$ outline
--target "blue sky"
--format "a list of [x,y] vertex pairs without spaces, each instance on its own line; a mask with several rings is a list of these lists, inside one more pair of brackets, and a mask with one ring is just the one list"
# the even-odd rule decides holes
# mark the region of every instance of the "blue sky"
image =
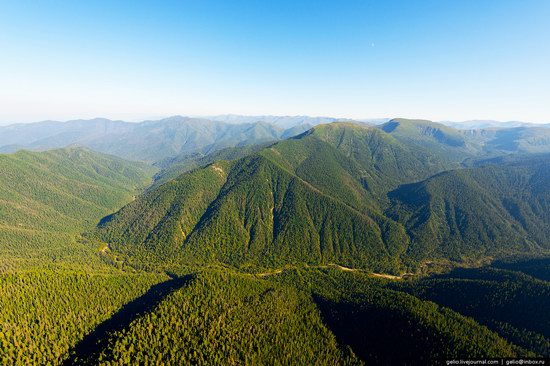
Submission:
[[443,120],[490,119],[550,122],[550,0],[365,1],[100,1],[0,0],[0,124],[41,120],[104,117],[135,120],[173,115],[256,114],[334,116],[355,118],[404,117]]

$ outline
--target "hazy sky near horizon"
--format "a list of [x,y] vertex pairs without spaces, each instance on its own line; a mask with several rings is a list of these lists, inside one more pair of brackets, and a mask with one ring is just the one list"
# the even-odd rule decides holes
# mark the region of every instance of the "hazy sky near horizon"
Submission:
[[392,117],[424,118],[438,120],[494,119],[550,122],[550,0],[324,1],[240,1],[102,1],[0,0],[0,124],[51,119],[61,120],[98,117],[135,120],[180,114],[184,115],[243,114],[303,115],[357,118]]

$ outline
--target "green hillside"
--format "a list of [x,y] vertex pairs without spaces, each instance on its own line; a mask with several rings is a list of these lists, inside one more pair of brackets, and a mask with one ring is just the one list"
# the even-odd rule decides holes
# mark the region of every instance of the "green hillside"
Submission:
[[[313,177],[316,170],[334,162],[340,166],[340,172],[333,172],[331,178],[339,178],[342,168],[350,172],[346,174],[354,174],[350,178],[359,181],[364,188],[374,194],[383,194],[392,186],[407,182],[420,180],[450,167],[448,163],[433,152],[425,148],[412,146],[402,143],[389,134],[383,132],[376,128],[353,123],[333,123],[314,127],[307,135],[303,135],[299,138],[276,145],[279,152],[278,159],[288,162],[292,165],[297,174],[309,181],[310,177],[320,183],[326,181],[325,177]],[[296,154],[302,158],[298,160],[292,156]],[[333,192],[339,191],[336,187],[332,187]]]
[[[550,300],[550,283],[516,272],[500,270],[493,268],[482,268],[480,269],[459,269],[447,274],[422,279],[405,283],[395,284],[393,288],[406,291],[420,298],[430,300],[468,316],[485,325],[511,342],[542,356],[550,354],[550,316],[547,310],[547,305]],[[517,266],[527,263],[523,261],[515,264]]]
[[162,261],[181,254],[188,261],[220,261],[241,266],[250,264],[272,266],[288,262],[305,262],[322,263],[334,261],[344,264],[395,272],[400,266],[399,256],[406,250],[408,241],[404,230],[396,223],[383,216],[380,204],[386,201],[383,191],[404,181],[416,180],[440,170],[445,165],[434,158],[422,159],[404,146],[390,136],[377,129],[343,123],[321,126],[296,138],[281,142],[232,163],[217,163],[189,173],[152,190],[100,224],[99,233],[101,239],[112,244],[114,249],[130,256],[138,249],[143,256],[153,255]]
[[[208,155],[184,155],[166,161],[157,183],[147,188],[156,169],[81,149],[2,155],[0,255],[0,351],[2,363],[100,364],[161,363],[230,364],[433,364],[444,358],[548,355],[546,258],[535,258],[525,262],[501,261],[494,265],[508,270],[489,268],[464,270],[430,277],[421,275],[452,265],[478,263],[489,258],[549,253],[549,155],[525,155],[490,158],[471,155],[467,168],[452,170],[467,147],[424,129],[413,143],[383,129],[350,123],[335,123],[316,127],[292,139],[263,146],[231,148]],[[413,276],[377,278],[371,272],[390,274],[414,272]],[[437,149],[454,152],[442,158]],[[170,180],[180,168],[186,172]],[[418,141],[429,139],[433,146]]]
[[529,352],[514,345],[473,320],[449,309],[393,289],[393,281],[374,279],[361,272],[353,272],[330,268],[320,270],[307,268],[286,271],[279,275],[273,276],[270,280],[289,285],[311,293],[322,315],[323,320],[335,335],[341,346],[349,346],[357,356],[367,364],[382,365],[392,365],[409,364],[416,365],[437,364],[442,359],[468,357],[510,357],[529,354]]
[[159,260],[166,262],[170,261],[183,242],[192,231],[213,200],[217,197],[226,177],[227,163],[217,163],[206,168],[184,174],[179,177],[151,190],[126,206],[118,212],[103,219],[99,225],[99,230],[103,239],[109,243],[112,250],[139,259],[145,263],[152,261],[158,264]]
[[301,262],[321,263],[334,261],[356,266],[389,270],[396,270],[392,258],[399,249],[400,240],[398,228],[390,230],[391,223],[375,213],[370,214],[364,213],[325,193],[308,182],[280,167],[262,156],[255,156],[235,162],[222,189],[183,244],[182,251],[189,260],[221,261],[241,266],[251,264],[274,266],[286,263]]
[[219,160],[235,160],[257,152],[263,148],[274,143],[248,145],[236,147],[230,147],[214,151],[207,154],[198,153],[188,154],[181,154],[174,157],[168,158],[154,164],[160,170],[155,176],[155,186],[159,185],[176,178],[180,175],[194,169],[205,166]]
[[125,364],[139,359],[142,363],[212,364],[362,364],[386,365],[391,364],[433,364],[442,359],[456,357],[507,357],[532,355],[528,351],[508,342],[489,329],[458,313],[402,292],[393,290],[383,281],[373,279],[361,273],[352,273],[334,269],[323,270],[303,268],[284,271],[279,274],[262,277],[239,273],[226,269],[208,269],[195,274],[189,285],[170,294],[152,311],[134,320],[124,329],[108,336],[100,351],[81,355],[80,361],[101,364]]
[[412,147],[426,149],[437,155],[441,159],[451,162],[460,162],[466,158],[480,154],[482,150],[479,142],[468,138],[464,132],[441,124],[425,120],[394,119],[378,127],[383,131],[391,135],[400,141]]
[[110,317],[124,305],[147,291],[150,286],[165,280],[167,276],[155,274],[132,274],[109,271],[95,272],[76,272],[54,271],[41,269],[37,271],[23,271],[15,273],[0,273],[0,364],[5,365],[61,364],[68,356],[70,350],[75,344],[98,325]]
[[550,233],[550,156],[544,155],[503,164],[491,164],[474,168],[450,171],[439,174],[422,182],[403,186],[389,194],[394,203],[388,213],[391,217],[405,225],[412,239],[408,254],[415,259],[435,257],[451,258],[457,260],[474,256],[491,256],[533,251],[548,251],[550,244],[548,240]]
[[[393,267],[389,250],[398,251],[390,245],[395,242],[400,232],[390,231],[391,224],[379,216],[371,217],[323,193],[298,177],[282,169],[263,156],[252,156],[231,164],[219,162],[202,169],[181,176],[147,193],[101,223],[98,233],[114,250],[148,263],[154,260],[165,263],[177,256],[184,256],[186,262],[201,262],[220,261],[241,266],[251,264],[272,266],[290,262],[315,262],[338,261],[359,266],[369,266],[376,263],[388,270]],[[366,253],[372,253],[373,257],[367,257]]]
[[3,263],[19,259],[25,260],[44,258],[51,260],[58,260],[76,253],[82,254],[86,249],[77,237],[79,233],[94,227],[99,219],[132,200],[149,181],[155,169],[140,163],[131,163],[115,157],[105,155],[82,149],[63,149],[39,153],[23,151],[12,154],[0,155],[0,243],[0,251]]
[[347,123],[335,123],[316,127],[295,138],[274,144],[248,156],[232,162],[218,162],[182,175],[176,179],[153,189],[101,223],[96,236],[133,261],[150,264],[182,261],[186,263],[223,262],[241,267],[252,266],[276,267],[289,263],[331,263],[392,273],[403,272],[427,259],[447,259],[459,261],[524,252],[536,252],[548,249],[546,238],[550,232],[548,184],[549,161],[545,155],[512,163],[499,163],[435,174],[450,166],[428,149],[411,146],[376,128]]
[[343,365],[362,364],[349,350],[339,348],[334,336],[323,323],[318,310],[307,294],[290,287],[258,279],[251,276],[223,271],[208,271],[197,274],[190,285],[171,294],[153,311],[131,323],[128,327],[111,338],[99,357],[99,365],[113,362],[131,363],[133,359],[152,364],[163,362],[168,364],[235,365],[244,364]]

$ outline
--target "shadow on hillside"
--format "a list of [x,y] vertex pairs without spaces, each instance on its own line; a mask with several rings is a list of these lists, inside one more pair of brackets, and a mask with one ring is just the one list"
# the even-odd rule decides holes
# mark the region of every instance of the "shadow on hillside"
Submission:
[[543,257],[541,258],[532,258],[520,259],[513,261],[509,262],[503,261],[499,261],[493,262],[491,266],[495,268],[507,270],[520,272],[545,281],[550,281],[550,257]]
[[106,216],[101,219],[96,226],[98,228],[100,228],[104,226],[108,223],[114,219],[115,215],[114,213]]
[[110,335],[115,332],[123,330],[135,319],[155,308],[164,298],[174,291],[188,284],[192,278],[191,274],[183,277],[173,277],[169,280],[152,286],[145,294],[126,304],[118,311],[109,318],[97,326],[92,332],[87,335],[69,351],[70,357],[64,361],[63,365],[94,365],[98,364],[98,356],[107,344]]
[[398,313],[389,309],[370,306],[366,304],[347,302],[336,302],[314,295],[314,300],[320,312],[324,323],[334,334],[338,344],[344,349],[349,346],[357,357],[369,365],[423,365],[438,364],[439,359],[431,352],[439,346],[430,341],[431,335],[427,334],[414,322]]

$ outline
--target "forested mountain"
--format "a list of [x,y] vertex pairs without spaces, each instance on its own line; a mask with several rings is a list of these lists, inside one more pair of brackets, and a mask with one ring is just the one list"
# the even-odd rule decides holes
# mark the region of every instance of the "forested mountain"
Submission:
[[441,158],[451,161],[461,161],[465,159],[487,155],[498,155],[514,153],[550,153],[550,129],[536,124],[526,126],[510,127],[503,126],[472,129],[458,129],[429,121],[418,120],[394,119],[378,127],[403,142],[413,146],[427,148]]
[[456,170],[441,173],[421,182],[402,186],[388,194],[392,200],[392,207],[388,212],[389,216],[404,224],[412,239],[409,251],[410,256],[418,258],[443,257],[459,260],[465,257],[532,251],[548,251],[550,244],[548,240],[550,233],[550,164],[550,154],[515,160],[509,163],[484,165],[476,168]]
[[[432,301],[472,318],[491,329],[510,341],[532,351],[537,354],[544,355],[550,353],[550,316],[547,309],[550,298],[550,282],[536,279],[520,272],[498,269],[494,266],[478,269],[457,269],[449,273],[421,279],[404,283],[392,283],[392,288],[408,292],[420,298]],[[549,264],[548,258],[508,263],[507,267],[516,270],[528,266],[533,262]]]
[[[549,249],[546,237],[550,232],[548,186],[549,156],[543,155],[535,159],[440,172],[457,165],[451,161],[459,155],[468,156],[470,152],[463,136],[438,125],[426,122],[394,121],[398,126],[376,128],[349,123],[337,123],[318,126],[295,138],[274,144],[248,156],[232,162],[216,162],[155,188],[100,224],[97,236],[131,258],[147,258],[145,262],[175,260],[208,262],[218,261],[239,266],[275,266],[287,263],[337,263],[387,272],[400,272],[429,259],[448,259],[457,261],[524,252],[537,252]],[[395,131],[403,128],[414,129],[407,138]],[[448,154],[441,160],[434,151]]]
[[161,170],[155,176],[155,186],[166,182],[177,177],[183,173],[201,167],[205,166],[218,160],[236,160],[252,154],[274,143],[275,142],[268,142],[263,144],[258,144],[236,147],[230,147],[215,151],[206,154],[200,153],[182,154],[162,160],[153,165]]
[[378,365],[411,364],[415,365],[436,364],[442,359],[452,357],[494,357],[532,355],[528,351],[510,343],[489,329],[453,311],[404,293],[387,288],[384,284],[365,275],[333,270],[306,269],[287,270],[276,276],[261,278],[224,269],[201,271],[193,279],[188,287],[181,288],[170,295],[152,312],[135,320],[124,330],[112,335],[98,358],[105,363],[117,360],[127,363],[136,359],[154,363],[160,360],[173,364],[195,363],[200,364],[269,364],[278,359],[284,364],[371,364]]
[[[194,154],[205,155],[226,148],[247,146],[271,142],[296,136],[315,126],[337,122],[337,118],[296,116],[247,116],[223,115],[203,118],[176,116],[164,119],[130,123],[99,118],[90,120],[77,120],[65,122],[46,121],[35,123],[0,126],[0,152],[12,152],[21,149],[43,150],[71,146],[84,146],[100,152],[111,154],[127,159],[152,163],[187,157]],[[514,127],[503,126],[460,130],[434,122],[422,120],[394,119],[376,126],[413,149],[426,149],[448,163],[457,163],[464,159],[486,154],[550,152],[550,130],[541,125],[522,125]],[[363,123],[347,120],[356,124]]]
[[[275,282],[287,284],[311,293],[327,325],[336,336],[340,344],[349,346],[357,356],[367,364],[384,365],[410,364],[415,365],[439,364],[445,359],[467,357],[510,357],[533,354],[528,350],[521,348],[459,313],[422,298],[407,295],[405,289],[410,282],[414,287],[414,281],[405,281],[402,286],[397,286],[401,281],[376,279],[358,271],[343,271],[336,268],[316,269],[291,269],[271,278]],[[544,295],[540,299],[546,300],[548,296]],[[519,310],[512,315],[519,316]]]
[[216,162],[205,168],[191,172],[152,190],[100,224],[99,236],[121,252],[132,253],[139,249],[164,260],[180,254],[202,260],[216,260],[241,265],[256,263],[271,265],[288,261],[339,262],[351,265],[396,271],[399,266],[399,257],[406,249],[408,240],[402,227],[382,215],[380,204],[385,201],[384,190],[405,181],[420,179],[442,169],[446,164],[420,150],[411,150],[390,136],[375,128],[345,123],[319,126],[296,138],[278,143],[249,156],[233,162]]
[[[550,0],[437,1],[433,0],[263,1],[184,0],[150,1],[0,1],[0,366],[381,366],[550,365]],[[515,120],[430,121],[434,118],[506,118]]]
[[120,359],[125,363],[130,363],[134,360],[142,360],[147,363],[223,365],[228,364],[271,364],[276,359],[283,364],[360,365],[361,361],[348,349],[339,346],[334,335],[324,323],[318,310],[309,293],[287,286],[227,270],[206,270],[196,274],[189,285],[175,291],[164,299],[153,311],[133,321],[127,328],[110,336],[99,356],[83,357],[86,361],[99,359],[101,364]]
[[403,143],[416,149],[427,149],[433,154],[450,163],[455,163],[460,162],[466,158],[476,156],[481,153],[481,146],[479,142],[468,138],[463,132],[441,124],[425,120],[394,119],[378,127]]
[[[460,131],[428,121],[393,120],[379,126],[346,122],[321,124],[284,141],[260,138],[273,128],[260,122],[242,134],[243,142],[252,134],[255,144],[240,144],[230,133],[205,149],[201,143],[218,122],[205,122],[202,130],[181,145],[182,152],[160,145],[178,133],[181,120],[143,126],[135,154],[160,153],[168,156],[152,166],[78,148],[0,155],[0,356],[0,363],[80,364],[181,363],[214,364],[434,364],[446,358],[544,356],[550,355],[546,308],[550,294],[547,281],[550,226],[550,155],[517,147],[509,150],[483,145],[493,138]],[[432,275],[456,267],[490,262],[499,257],[493,266]],[[174,130],[163,129],[173,123]]]
[[0,151],[9,152],[24,148],[38,150],[65,147],[73,145],[88,147],[96,151],[116,155],[126,159],[150,162],[154,162],[181,154],[200,153],[205,154],[223,148],[274,141],[301,133],[309,128],[309,124],[297,124],[286,128],[261,121],[238,124],[229,124],[224,122],[204,119],[175,116],[161,120],[132,123],[102,119],[55,122],[51,121],[27,124],[19,124],[0,127]]
[[[428,148],[420,146],[414,146],[400,141],[392,135],[382,132],[377,128],[351,123],[336,123],[332,124],[319,126],[309,131],[300,142],[296,141],[294,145],[311,146],[313,141],[319,140],[328,143],[331,148],[338,149],[338,156],[344,156],[347,162],[342,165],[347,169],[346,164],[352,169],[358,169],[355,178],[361,180],[366,189],[372,192],[386,192],[388,187],[411,181],[416,181],[448,168],[454,165]],[[315,167],[310,164],[314,162],[314,157],[309,157],[300,162],[299,171],[311,170],[310,175],[314,173]],[[291,156],[292,144],[280,145],[283,147],[288,146],[287,155]],[[324,165],[323,157],[315,160],[316,164]],[[326,145],[318,144],[317,150],[323,150]],[[317,151],[312,151],[312,155],[316,155]],[[325,179],[319,177],[319,183]]]
[[[9,271],[0,270],[0,339],[0,364],[5,365],[60,365],[68,358],[70,349],[98,326],[109,319],[126,304],[143,295],[153,286],[167,280],[167,275],[156,273],[130,273],[117,270],[104,265],[91,268],[81,262],[71,270],[61,270],[42,257],[41,266],[31,269],[16,262],[17,266]],[[88,262],[95,262],[90,252],[80,253]]]
[[0,251],[3,262],[9,262],[12,257],[23,259],[70,256],[69,249],[80,250],[75,238],[80,233],[93,227],[100,218],[127,203],[149,183],[155,169],[144,164],[131,162],[83,149],[70,148],[39,153],[23,151],[12,154],[0,155],[0,240]]
[[27,229],[54,229],[59,225],[67,225],[79,230],[94,223],[100,216],[127,201],[150,181],[150,177],[155,169],[144,164],[125,161],[118,158],[78,148],[69,148],[39,153],[24,151],[0,155],[0,165],[2,171],[0,189],[3,202],[3,210],[2,221],[4,225],[16,226]]

